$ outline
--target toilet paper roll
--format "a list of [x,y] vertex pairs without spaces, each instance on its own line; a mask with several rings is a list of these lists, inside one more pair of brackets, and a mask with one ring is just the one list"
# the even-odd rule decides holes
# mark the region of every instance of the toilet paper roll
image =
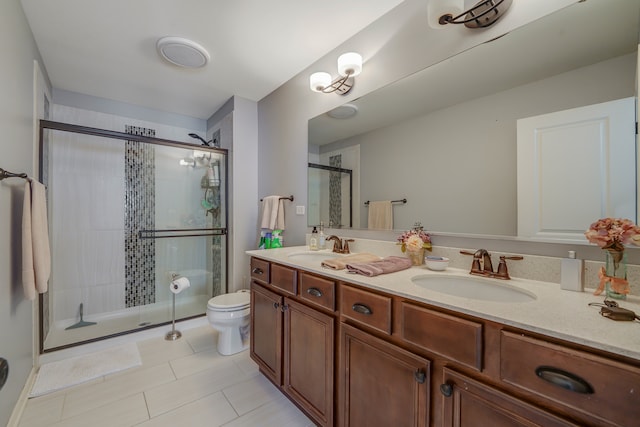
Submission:
[[187,277],[181,277],[172,281],[170,285],[170,289],[172,293],[177,294],[190,287],[190,283]]

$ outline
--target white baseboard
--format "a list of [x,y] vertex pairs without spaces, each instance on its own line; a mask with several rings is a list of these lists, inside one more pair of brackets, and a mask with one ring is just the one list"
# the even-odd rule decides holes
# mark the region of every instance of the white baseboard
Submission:
[[17,427],[19,424],[28,400],[28,397],[36,379],[37,368],[33,366],[16,404],[8,421],[7,427]]

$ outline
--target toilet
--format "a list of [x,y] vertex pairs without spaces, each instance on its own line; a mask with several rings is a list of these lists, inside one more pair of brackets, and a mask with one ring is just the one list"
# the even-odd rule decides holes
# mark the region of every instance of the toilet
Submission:
[[249,347],[250,320],[250,290],[241,290],[237,292],[219,295],[210,299],[207,304],[207,317],[209,322],[214,329],[218,331],[218,339],[217,348],[219,353],[223,355],[231,355],[243,351]]

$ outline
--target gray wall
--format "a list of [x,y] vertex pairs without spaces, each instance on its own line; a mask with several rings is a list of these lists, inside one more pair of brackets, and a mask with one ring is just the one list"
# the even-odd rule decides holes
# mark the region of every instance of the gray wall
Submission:
[[[293,194],[296,198],[295,202],[287,205],[287,246],[304,244],[307,230],[307,216],[295,215],[295,205],[307,205],[307,123],[309,119],[333,108],[478,44],[496,37],[535,19],[573,3],[573,0],[541,0],[534,2],[514,2],[514,6],[499,24],[478,32],[468,31],[459,27],[451,27],[439,30],[431,30],[427,24],[427,2],[420,0],[407,0],[380,19],[338,47],[263,99],[258,104],[259,134],[259,157],[258,194]],[[340,54],[352,50],[363,54],[363,73],[358,76],[353,90],[346,96],[313,93],[309,90],[308,79],[312,71],[326,70],[336,77],[336,61]],[[388,240],[395,240],[395,235],[379,234],[372,232],[362,232],[355,235]],[[273,168],[274,164],[281,164],[280,168]]]
[[[0,181],[0,325],[0,356],[8,360],[10,365],[8,381],[0,392],[0,425],[6,425],[32,368],[33,362],[33,322],[34,304],[24,299],[21,282],[21,222],[24,180],[14,178]],[[25,172],[34,177],[33,162],[33,79],[34,59],[40,60],[38,52],[19,0],[3,0],[0,4],[0,51],[2,55],[0,66],[0,148],[0,167],[13,172]]]

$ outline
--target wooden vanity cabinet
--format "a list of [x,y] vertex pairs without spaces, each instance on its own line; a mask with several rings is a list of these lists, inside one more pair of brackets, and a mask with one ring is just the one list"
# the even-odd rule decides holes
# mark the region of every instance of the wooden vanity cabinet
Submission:
[[627,427],[640,425],[640,362],[598,350],[420,302],[273,263],[252,260],[252,292],[251,357],[258,363],[260,370],[319,425],[347,427],[404,426],[462,427],[473,426],[510,427],[608,426]]
[[[285,266],[270,264],[271,283],[265,283],[253,280],[251,286],[251,358],[258,364],[260,371],[276,385],[320,426],[334,426],[334,415],[335,317],[330,311],[316,309],[331,303],[327,301],[328,284],[326,279],[320,279],[318,283],[314,283],[314,278]],[[303,283],[320,286],[323,291],[306,293],[303,299],[298,294],[298,278],[306,277]],[[314,304],[308,304],[311,300]]]

